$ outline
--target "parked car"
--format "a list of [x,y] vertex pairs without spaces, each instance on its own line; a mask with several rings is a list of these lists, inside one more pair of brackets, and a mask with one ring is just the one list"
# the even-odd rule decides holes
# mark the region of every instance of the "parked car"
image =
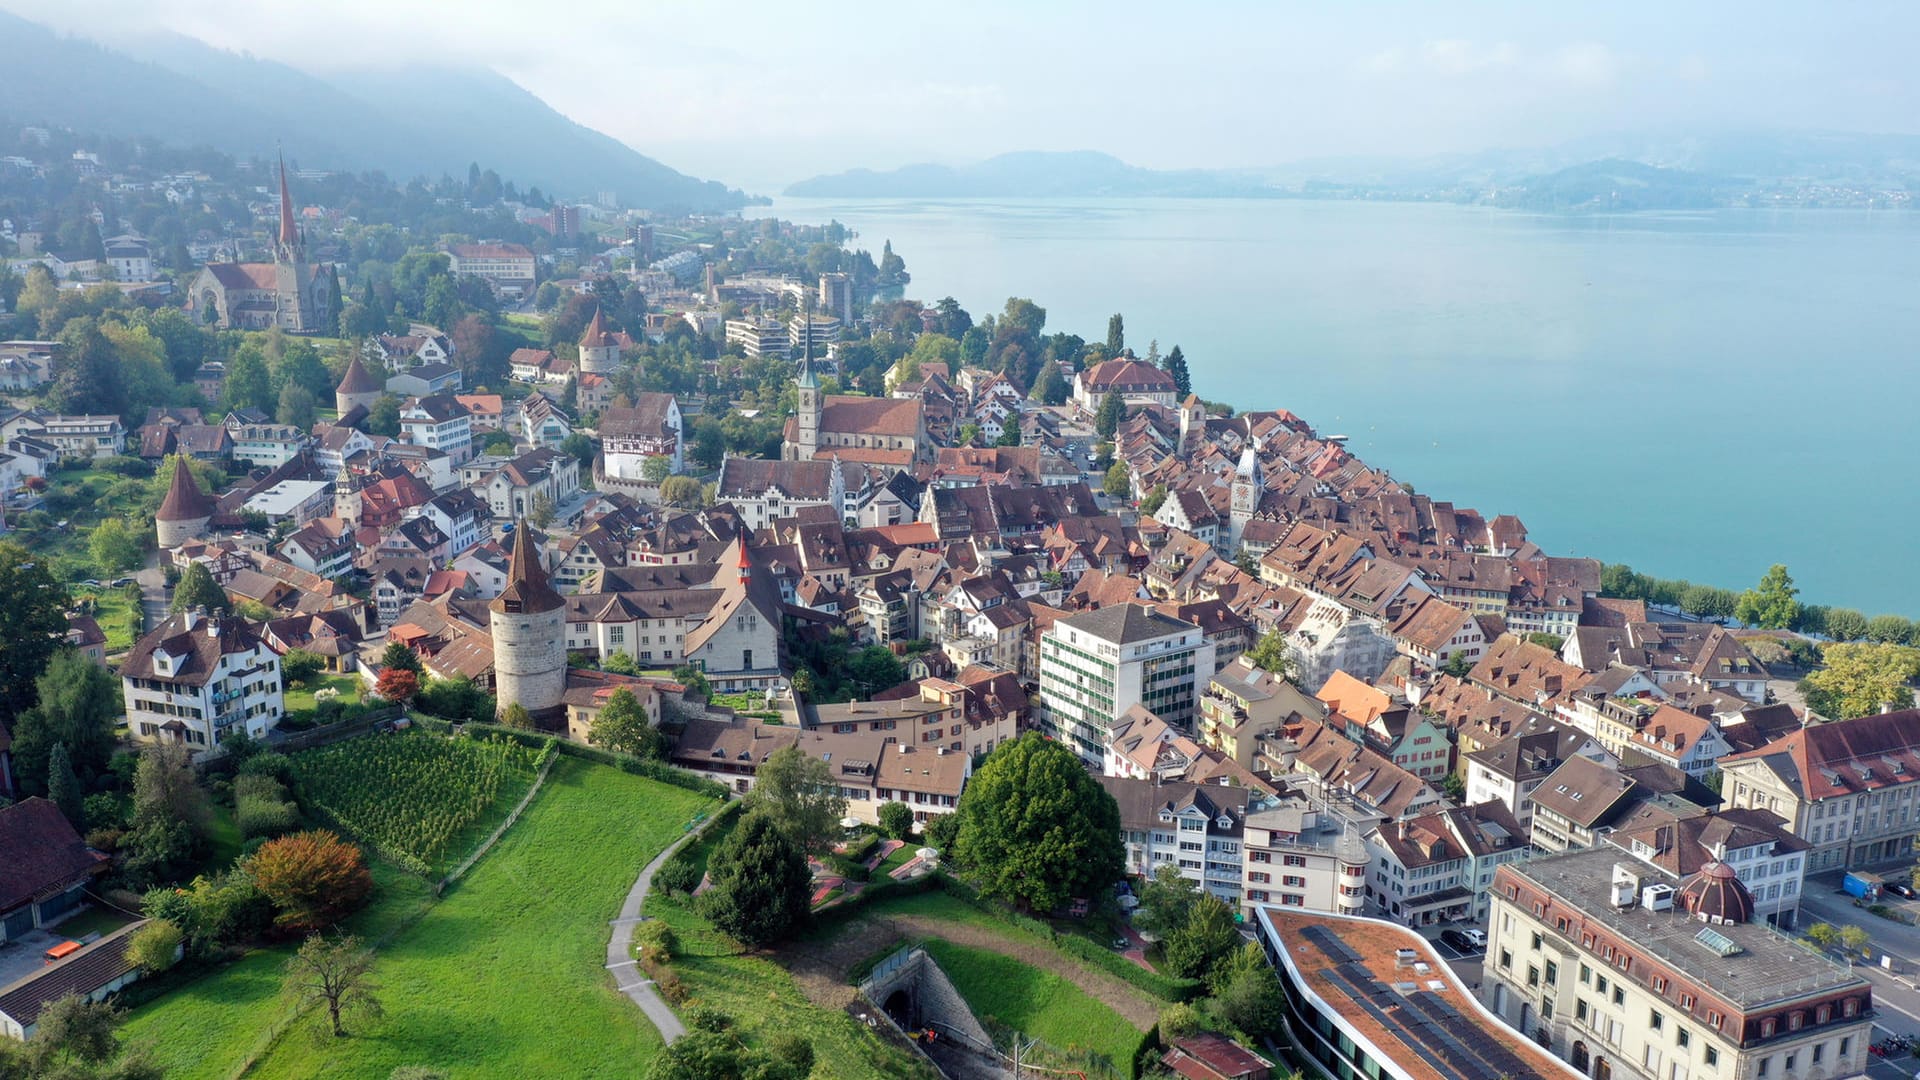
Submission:
[[1906,899],[1915,899],[1917,895],[1915,889],[1906,884],[1895,882],[1886,882],[1883,887],[1885,891]]
[[1485,949],[1485,935],[1482,931],[1450,928],[1443,931],[1440,936],[1440,941],[1459,952],[1468,953],[1477,952]]

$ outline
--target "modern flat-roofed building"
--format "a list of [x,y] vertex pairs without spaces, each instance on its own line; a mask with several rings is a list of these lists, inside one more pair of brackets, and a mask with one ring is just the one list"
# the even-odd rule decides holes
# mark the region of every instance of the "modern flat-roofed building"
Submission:
[[1502,866],[1493,884],[1482,992],[1491,1010],[1543,1044],[1586,1076],[1659,1080],[1714,1078],[1777,1080],[1857,1076],[1866,1070],[1873,1015],[1872,986],[1866,979],[1754,920],[1754,901],[1732,866],[1713,861],[1683,879],[1604,845]]
[[457,276],[482,278],[499,288],[523,291],[531,287],[535,279],[535,255],[528,247],[514,243],[452,244],[448,248],[450,271]]
[[1255,910],[1250,926],[1273,966],[1283,993],[1288,1041],[1325,1076],[1381,1080],[1482,1080],[1534,1078],[1569,1080],[1582,1076],[1488,1012],[1418,934],[1385,921],[1262,907]]
[[1132,705],[1141,704],[1172,726],[1188,729],[1194,721],[1202,680],[1212,677],[1214,646],[1199,627],[1137,604],[1118,604],[1059,620],[1042,635],[1040,647],[1040,689],[1044,707],[1043,722],[1046,732],[1073,747],[1084,760],[1097,767],[1104,761],[1114,725]]

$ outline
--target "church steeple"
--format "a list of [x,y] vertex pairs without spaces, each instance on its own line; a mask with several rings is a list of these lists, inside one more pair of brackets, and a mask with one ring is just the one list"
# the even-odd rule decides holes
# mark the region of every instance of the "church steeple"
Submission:
[[279,245],[284,258],[290,258],[299,252],[301,241],[296,224],[295,215],[285,168],[284,155],[280,154],[279,160],[280,214]]

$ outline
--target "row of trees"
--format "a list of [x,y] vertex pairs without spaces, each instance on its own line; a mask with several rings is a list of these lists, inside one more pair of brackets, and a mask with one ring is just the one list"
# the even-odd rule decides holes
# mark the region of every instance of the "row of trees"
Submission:
[[1604,566],[1601,583],[1602,596],[1638,600],[1680,610],[1698,618],[1731,619],[1755,628],[1791,630],[1843,642],[1860,641],[1920,645],[1920,623],[1898,615],[1885,614],[1869,617],[1854,608],[1804,604],[1799,599],[1799,590],[1785,565],[1774,564],[1753,588],[1740,592],[1674,579],[1661,579],[1638,573],[1624,563]]

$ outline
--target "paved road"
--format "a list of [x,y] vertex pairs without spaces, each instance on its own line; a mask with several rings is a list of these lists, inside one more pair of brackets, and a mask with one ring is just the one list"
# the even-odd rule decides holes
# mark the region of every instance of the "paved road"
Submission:
[[157,564],[158,553],[150,557],[156,563],[136,573],[135,578],[142,590],[142,610],[143,618],[142,635],[152,630],[167,617],[168,598],[164,572]]
[[613,973],[620,991],[635,1002],[660,1032],[664,1041],[670,1043],[686,1033],[685,1027],[667,1003],[659,996],[651,980],[646,978],[632,955],[633,927],[646,920],[642,908],[654,874],[667,859],[717,821],[721,815],[714,813],[694,829],[664,850],[643,868],[623,904],[618,917],[610,922],[613,928],[608,948],[606,968]]

